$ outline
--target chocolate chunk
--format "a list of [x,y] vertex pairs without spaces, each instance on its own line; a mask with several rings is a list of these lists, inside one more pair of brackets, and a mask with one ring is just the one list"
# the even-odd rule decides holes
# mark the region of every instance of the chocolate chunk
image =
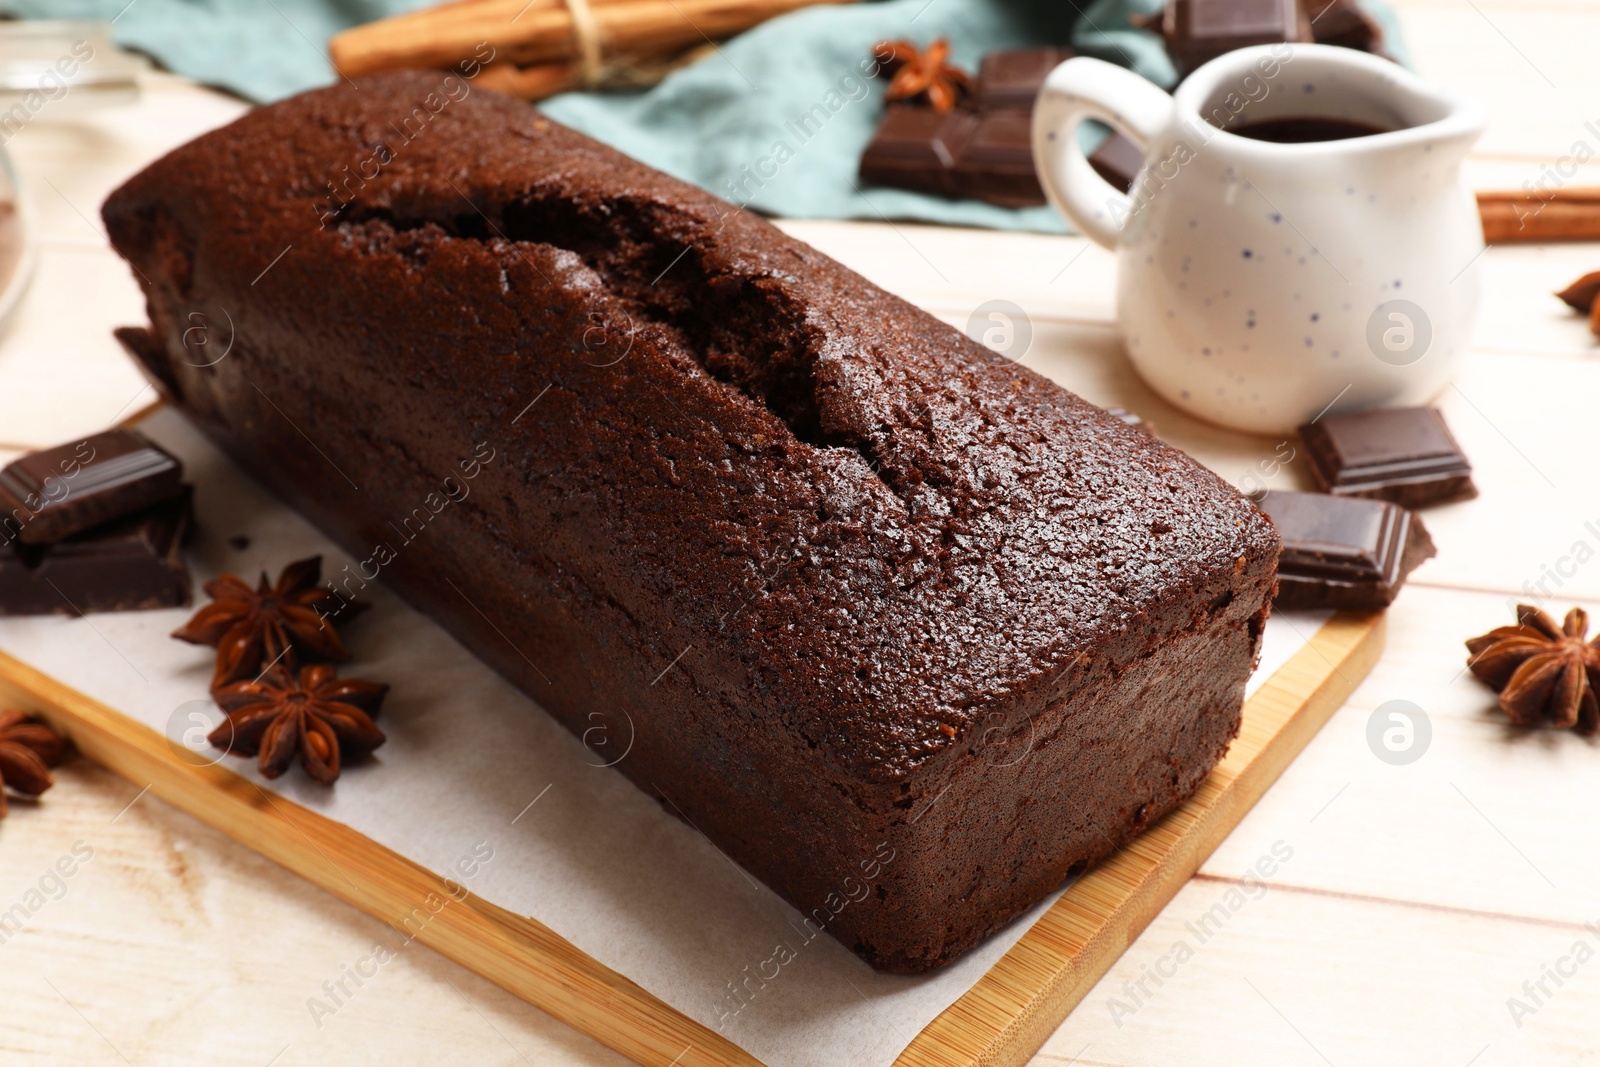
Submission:
[[1031,113],[1015,111],[995,111],[982,114],[974,131],[958,152],[953,170],[955,189],[961,195],[1008,207],[1036,206],[1046,202],[1035,171],[1031,148]]
[[1283,542],[1279,560],[1279,588],[1273,604],[1280,609],[1378,609],[1392,602],[1410,571],[1435,554],[1434,544],[1417,515],[1391,502],[1272,490],[1257,498],[1257,503],[1276,525]]
[[1389,500],[1410,508],[1468,499],[1477,495],[1469,462],[1435,408],[1408,408],[1326,416],[1299,429],[1311,474],[1322,490],[1331,494]]
[[1007,207],[1029,207],[1046,203],[1033,163],[1031,147],[1031,111],[1036,94],[1049,72],[1074,54],[1068,48],[1044,47],[993,52],[983,58],[974,103],[976,110],[941,114],[925,108],[890,107],[862,157],[859,172],[862,182],[954,197],[968,197]]
[[1169,54],[1184,76],[1217,56],[1244,47],[1282,42],[1305,42],[1314,39],[1308,17],[1301,11],[1298,0],[1170,0],[1163,15],[1162,28]]
[[179,461],[134,431],[114,430],[23,456],[0,470],[0,541],[19,540],[26,544],[51,543],[170,498],[182,491],[182,467]]
[[942,195],[971,197],[1008,207],[1040,205],[1045,202],[1032,162],[1030,115],[1013,111],[937,113],[927,108],[890,108],[861,159],[860,177],[865,182]]
[[967,112],[939,113],[926,108],[890,107],[859,162],[862,182],[949,196],[956,195],[952,169],[958,155],[977,127],[977,117]]
[[1314,40],[1318,43],[1350,48],[1384,56],[1383,29],[1363,8],[1358,0],[1305,0]]
[[187,605],[190,599],[190,577],[179,551],[192,522],[192,491],[186,486],[180,495],[142,511],[45,546],[15,544],[0,546],[0,615],[67,614],[151,609]]
[[1075,55],[1071,49],[1056,47],[1037,47],[1033,48],[989,52],[981,60],[974,102],[976,107],[989,110],[1000,109],[1016,110],[1031,114],[1035,99],[1047,76],[1056,66]]
[[1088,158],[1088,162],[1101,177],[1122,192],[1129,192],[1143,162],[1143,151],[1132,140],[1113,130],[1107,138]]

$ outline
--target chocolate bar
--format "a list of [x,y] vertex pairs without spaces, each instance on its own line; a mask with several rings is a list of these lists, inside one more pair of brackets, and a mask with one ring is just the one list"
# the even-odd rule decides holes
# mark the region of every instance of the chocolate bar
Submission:
[[1030,112],[1001,110],[981,114],[975,128],[957,153],[952,173],[957,194],[1007,207],[1028,207],[1045,203],[1045,197],[1035,171],[1031,148],[1031,116]]
[[1411,570],[1435,554],[1435,547],[1423,524],[1412,512],[1391,502],[1286,491],[1270,491],[1255,500],[1277,527],[1283,543],[1279,559],[1279,588],[1273,604],[1280,609],[1380,609],[1392,602]]
[[118,429],[97,434],[72,443],[24,455],[0,470],[0,542],[19,540],[25,544],[44,544],[56,541],[175,496],[182,491],[182,465],[176,459],[134,431]]
[[1143,151],[1134,142],[1114,129],[1095,151],[1089,155],[1088,162],[1101,177],[1120,191],[1126,193],[1130,190],[1143,162]]
[[983,59],[974,100],[975,109],[939,114],[927,108],[890,107],[862,157],[859,176],[863,182],[953,197],[969,197],[1008,207],[1027,207],[1046,203],[1034,167],[1031,148],[1031,109],[1039,89],[1049,72],[1074,54],[1066,48],[1043,47],[990,53]]
[[1412,508],[1468,499],[1477,496],[1470,464],[1439,413],[1435,408],[1408,408],[1326,416],[1299,429],[1311,474],[1324,493],[1388,500]]
[[1008,207],[1034,206],[1046,202],[1032,162],[1030,115],[1007,111],[985,113],[955,112],[940,115],[930,109],[890,108],[862,157],[859,176],[863,182],[956,197],[969,197]]
[[890,108],[861,158],[860,177],[863,182],[943,195],[969,197],[1009,207],[1034,206],[1046,201],[1034,169],[1031,150],[1031,122],[1029,114],[1010,111],[936,113],[930,109]]
[[1183,76],[1217,56],[1244,47],[1282,42],[1310,42],[1314,37],[1308,17],[1301,9],[1298,0],[1171,0],[1163,13],[1162,28],[1169,54]]
[[180,495],[139,512],[45,546],[21,544],[0,545],[0,615],[81,614],[92,612],[137,610],[188,605],[190,598],[190,579],[179,550],[192,522],[192,491],[185,487]]
[[976,129],[978,119],[971,113],[958,111],[942,114],[931,109],[907,107],[890,107],[860,160],[859,174],[862,182],[949,196],[957,195],[953,174],[956,159]]
[[1014,110],[1029,114],[1043,82],[1052,70],[1075,54],[1071,49],[1056,47],[1038,47],[1034,48],[996,51],[986,54],[981,60],[974,100],[975,106],[982,110]]

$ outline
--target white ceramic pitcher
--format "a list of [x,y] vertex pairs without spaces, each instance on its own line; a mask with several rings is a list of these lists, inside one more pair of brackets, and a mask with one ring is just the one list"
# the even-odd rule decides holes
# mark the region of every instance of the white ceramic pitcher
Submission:
[[[1075,57],[1052,71],[1033,111],[1033,148],[1040,179],[1052,203],[1085,234],[1118,252],[1118,315],[1129,356],[1145,380],[1168,401],[1208,421],[1251,432],[1285,434],[1324,411],[1418,404],[1433,398],[1454,375],[1479,300],[1479,262],[1484,245],[1475,199],[1463,181],[1459,164],[1483,128],[1484,111],[1474,102],[1432,86],[1391,62],[1341,47],[1277,44],[1237,50],[1201,66],[1170,96],[1136,74],[1099,60]],[[1077,141],[1077,127],[1097,118],[1140,145],[1145,161],[1127,196],[1093,171]],[[1341,120],[1384,130],[1370,135],[1305,143],[1278,143],[1234,134],[1218,127],[1291,119]]]

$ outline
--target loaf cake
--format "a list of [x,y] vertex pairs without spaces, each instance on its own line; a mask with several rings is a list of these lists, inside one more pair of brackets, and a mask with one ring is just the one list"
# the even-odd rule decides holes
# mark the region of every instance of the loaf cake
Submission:
[[[617,768],[794,905],[808,937],[824,931],[877,967],[915,973],[950,961],[1190,796],[1233,739],[1274,584],[1278,536],[1253,504],[1181,453],[987,349],[764,222],[451,74],[375,75],[260,109],[171,153],[116,190],[102,209],[111,240],[145,287],[150,325],[119,334],[165,397],[242,464],[363,563],[333,585],[385,581],[581,736],[601,718],[632,723],[636,743]],[[194,351],[195,324],[213,324],[210,350]]]

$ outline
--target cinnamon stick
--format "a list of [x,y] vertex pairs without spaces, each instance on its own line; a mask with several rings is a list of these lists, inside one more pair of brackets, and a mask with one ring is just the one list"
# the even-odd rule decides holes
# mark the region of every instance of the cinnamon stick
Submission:
[[609,56],[602,66],[597,81],[588,81],[581,61],[567,60],[521,66],[505,61],[497,61],[484,66],[475,81],[479,86],[533,102],[573,89],[596,88],[615,90],[638,89],[655,85],[673,71],[697,61],[713,50],[713,44],[704,44],[687,50],[678,49],[663,55],[644,53]]
[[[447,67],[476,54],[485,43],[494,49],[494,59],[525,66],[580,57],[572,13],[562,0],[467,0],[374,22],[336,35],[328,44],[334,64],[345,75],[352,76],[384,70]],[[780,14],[821,3],[839,3],[851,0],[588,0],[602,47],[608,53],[663,53],[699,43],[729,37]]]
[[1489,191],[1476,194],[1486,242],[1491,244],[1575,240],[1600,240],[1600,188],[1575,188],[1549,191]]

